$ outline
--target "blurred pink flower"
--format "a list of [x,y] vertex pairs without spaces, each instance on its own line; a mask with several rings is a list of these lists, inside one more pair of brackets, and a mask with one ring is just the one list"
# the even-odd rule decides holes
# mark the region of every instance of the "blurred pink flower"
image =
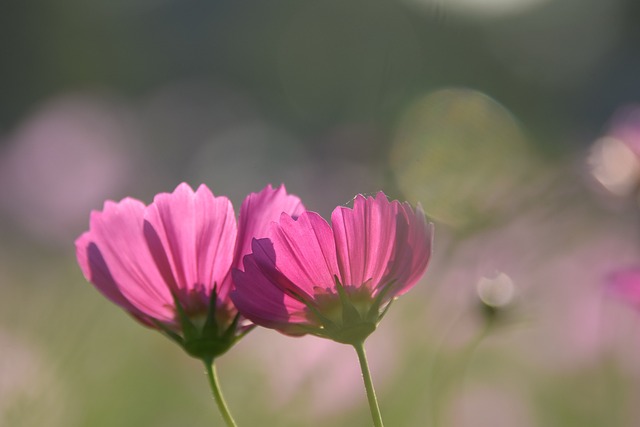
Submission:
[[[224,348],[209,349],[217,356],[228,349],[248,327],[238,325],[237,311],[228,296],[232,286],[230,271],[246,255],[251,239],[263,237],[267,231],[267,226],[283,212],[297,216],[304,208],[298,197],[287,194],[284,185],[275,190],[269,185],[259,193],[252,193],[244,200],[237,226],[231,202],[225,197],[215,197],[206,186],[202,184],[195,192],[183,182],[171,194],[163,193],[156,195],[149,207],[130,197],[118,202],[106,201],[102,212],[95,211],[91,214],[90,229],[76,240],[77,259],[86,279],[110,300],[124,309],[145,325],[161,329],[193,355],[193,351],[202,351],[203,341],[216,341],[216,336],[222,339]],[[195,332],[198,326],[203,328],[200,332]]]
[[38,240],[56,244],[61,243],[65,245],[82,230],[86,212],[99,204],[110,194],[116,194],[131,186],[136,160],[136,138],[129,111],[120,103],[108,97],[84,94],[67,94],[44,102],[10,134],[0,146],[0,188],[0,213],[5,214]]
[[635,307],[640,309],[640,267],[634,267],[615,272],[610,275],[608,279],[608,290],[612,293],[624,299]]
[[433,225],[427,222],[420,206],[415,212],[408,203],[391,202],[380,191],[375,198],[359,195],[354,199],[354,208],[338,207],[332,213],[333,228],[316,212],[305,212],[297,220],[285,214],[281,215],[280,222],[272,224],[268,238],[252,240],[253,253],[244,258],[244,271],[234,270],[235,290],[232,294],[232,299],[242,314],[257,324],[293,335],[309,333],[344,343],[353,344],[363,341],[376,327],[393,298],[408,291],[425,272],[431,253]]

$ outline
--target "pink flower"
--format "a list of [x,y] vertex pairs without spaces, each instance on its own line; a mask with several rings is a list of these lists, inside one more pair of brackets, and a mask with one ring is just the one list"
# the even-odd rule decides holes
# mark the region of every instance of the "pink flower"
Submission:
[[253,239],[252,254],[244,257],[244,271],[234,270],[233,274],[236,288],[231,297],[240,312],[255,323],[291,335],[312,334],[350,344],[361,342],[373,331],[393,299],[409,290],[425,272],[430,257],[433,232],[433,224],[427,222],[420,205],[415,212],[408,203],[390,202],[381,191],[375,198],[359,195],[354,199],[354,208],[338,207],[332,213],[332,227],[316,212],[305,212],[296,219],[282,213],[279,223],[272,223],[268,238]]
[[102,212],[92,211],[90,219],[90,229],[76,240],[77,259],[84,275],[106,297],[127,311],[142,323],[163,331],[196,357],[215,357],[225,351],[248,330],[246,326],[239,325],[237,311],[228,296],[232,287],[231,269],[238,266],[243,256],[249,252],[251,238],[266,236],[268,224],[284,212],[297,216],[304,208],[299,198],[287,194],[284,185],[275,190],[269,185],[259,193],[252,193],[243,201],[238,227],[231,202],[225,197],[215,197],[204,184],[194,192],[187,184],[181,183],[172,194],[165,193],[157,194],[149,207],[130,197],[118,202],[106,201]]
[[608,284],[608,290],[612,293],[624,299],[633,306],[640,309],[640,267],[634,267],[612,273],[609,277]]

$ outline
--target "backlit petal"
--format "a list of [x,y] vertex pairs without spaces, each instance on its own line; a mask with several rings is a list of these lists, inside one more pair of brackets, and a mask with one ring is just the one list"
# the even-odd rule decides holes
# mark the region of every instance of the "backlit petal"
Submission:
[[[153,203],[146,209],[145,218],[148,224],[144,231],[152,254],[158,267],[166,281],[185,306],[196,304],[206,308],[214,284],[220,284],[231,266],[236,234],[236,225],[232,205],[226,197],[215,197],[206,186],[202,185],[195,194],[188,185],[183,183],[172,193],[163,193],[156,196]],[[224,299],[224,291],[219,296]]]
[[[304,211],[304,207],[300,199],[296,196],[287,194],[284,184],[275,189],[269,184],[260,192],[248,194],[241,207],[238,223],[238,232],[234,255],[233,268],[243,269],[243,257],[251,252],[252,240],[266,237],[269,232],[271,223],[277,221],[283,212],[295,217]],[[223,289],[230,289],[234,286],[230,269],[223,282]]]
[[173,322],[173,300],[168,288],[157,268],[143,236],[143,218],[145,206],[139,201],[127,197],[119,203],[107,201],[102,212],[95,211],[91,214],[89,231],[81,236],[76,242],[78,260],[86,278],[93,283],[106,297],[138,317],[146,316],[166,322]]
[[415,212],[407,202],[398,205],[398,213],[396,223],[396,239],[389,267],[380,285],[384,286],[388,284],[392,286],[387,295],[388,298],[401,295],[409,290],[422,276],[426,270],[430,257],[433,238],[433,224],[427,222],[422,208],[419,204]]
[[264,257],[264,253],[257,252],[244,257],[243,270],[235,269],[233,273],[233,278],[236,285],[231,297],[238,310],[247,318],[257,324],[267,327],[276,329],[289,334],[300,334],[301,332],[296,325],[309,323],[306,313],[307,308],[304,303],[286,294],[282,289],[290,287],[282,283],[286,280],[269,259]]
[[393,249],[396,233],[396,217],[398,209],[397,203],[390,203],[381,191],[375,198],[359,195],[355,198],[353,209],[345,207],[339,207],[334,210],[332,216],[332,222],[336,243],[337,257],[343,285],[358,287],[363,285],[375,288],[382,278],[387,268]]
[[121,293],[106,263],[98,246],[92,240],[91,232],[84,232],[75,242],[76,254],[79,265],[86,279],[97,287],[100,292],[113,302],[126,310],[139,316],[144,317],[145,315],[128,301]]
[[279,223],[272,225],[270,236],[275,252],[275,263],[278,269],[294,284],[308,295],[314,295],[316,288],[331,289],[335,287],[334,275],[339,274],[334,243],[333,234],[329,225],[321,216],[314,212],[303,212],[297,220],[283,213]]
[[236,268],[242,268],[242,258],[251,252],[251,246],[253,238],[260,239],[267,236],[269,229],[271,223],[279,220],[282,213],[286,213],[292,217],[296,218],[304,211],[304,207],[300,199],[296,196],[287,194],[285,186],[281,185],[277,189],[273,189],[271,185],[269,185],[258,193],[251,193],[244,201],[241,207],[238,225],[238,236],[234,264]]

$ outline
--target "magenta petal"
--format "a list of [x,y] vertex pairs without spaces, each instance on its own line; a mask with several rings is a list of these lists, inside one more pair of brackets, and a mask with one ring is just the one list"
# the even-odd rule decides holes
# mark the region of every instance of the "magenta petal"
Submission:
[[134,199],[127,198],[118,203],[107,201],[102,212],[93,211],[90,220],[90,230],[81,236],[76,242],[78,261],[86,278],[90,281],[108,298],[139,318],[149,317],[165,322],[173,322],[172,297],[163,279],[159,273],[143,236],[143,216],[145,208],[144,204]]
[[75,242],[77,260],[85,278],[96,286],[98,290],[110,300],[119,306],[133,314],[141,317],[145,317],[143,313],[130,303],[122,294],[118,288],[117,284],[112,276],[110,271],[98,246],[92,240],[91,232],[84,232]]
[[232,300],[239,311],[247,318],[257,324],[267,327],[276,329],[289,334],[301,334],[300,329],[296,325],[309,323],[306,314],[306,305],[300,301],[286,294],[283,289],[291,286],[283,286],[282,282],[286,280],[274,267],[268,258],[259,259],[262,255],[251,254],[244,257],[243,270],[235,269],[233,273],[233,279],[236,286],[231,295]]
[[252,240],[267,237],[271,223],[279,220],[282,213],[286,213],[293,217],[297,217],[304,211],[304,207],[301,201],[298,197],[287,194],[284,184],[274,190],[270,184],[258,193],[252,193],[245,198],[241,207],[239,219],[237,243],[235,254],[235,258],[234,267],[242,269],[242,258],[251,252]]
[[430,258],[433,239],[434,228],[432,223],[427,222],[422,206],[418,205],[415,213],[408,203],[399,204],[398,212],[396,240],[389,268],[381,284],[392,283],[392,287],[388,293],[389,298],[401,295],[408,291],[422,276],[426,270]]
[[365,285],[375,288],[382,278],[387,268],[392,252],[396,234],[396,217],[398,209],[397,202],[391,204],[384,194],[380,192],[375,199],[371,197],[366,198],[359,194],[355,199],[353,209],[338,207],[332,212],[332,222],[336,243],[337,256],[343,285],[359,287]]
[[[212,289],[216,283],[221,285],[231,266],[236,235],[236,225],[232,205],[226,197],[215,197],[206,186],[201,185],[195,193],[188,185],[183,183],[178,186],[172,194],[163,193],[156,196],[153,203],[146,209],[145,218],[149,225],[144,231],[151,251],[158,267],[166,281],[187,309],[197,310],[208,305]],[[229,290],[219,290],[219,298],[224,300]]]
[[[241,207],[238,225],[238,231],[234,255],[233,268],[243,269],[243,257],[251,252],[252,240],[266,237],[269,231],[271,223],[277,221],[283,212],[296,217],[305,210],[300,198],[287,194],[284,184],[274,190],[272,185],[268,185],[258,193],[251,193],[245,199]],[[230,270],[224,281],[224,289],[234,287]]]
[[337,264],[333,234],[329,225],[321,216],[314,212],[305,212],[296,220],[286,214],[282,215],[279,224],[273,224],[270,236],[276,254],[275,263],[279,271],[304,292],[309,295],[314,295],[315,288],[332,289],[336,286],[334,277],[340,273]]
[[[201,214],[197,216],[197,231],[196,248],[199,280],[203,283],[213,285],[218,284],[218,299],[226,300],[231,287],[222,288],[222,281],[230,270],[233,259],[233,251],[236,245],[237,229],[235,214],[231,202],[225,197],[212,198],[212,193],[205,185],[201,185],[196,192],[195,209]],[[207,298],[211,292],[209,287]]]

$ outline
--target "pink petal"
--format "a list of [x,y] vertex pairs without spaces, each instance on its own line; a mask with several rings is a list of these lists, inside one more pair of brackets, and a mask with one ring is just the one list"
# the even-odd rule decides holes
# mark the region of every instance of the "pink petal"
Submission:
[[[157,195],[145,213],[146,226],[144,232],[151,252],[159,270],[167,283],[176,294],[187,309],[199,310],[207,307],[212,289],[216,283],[221,285],[231,266],[237,229],[232,205],[226,197],[215,197],[205,185],[201,185],[195,193],[187,184],[181,183],[172,194],[164,193]],[[228,293],[228,289],[220,289],[219,299],[224,299]]]
[[[275,189],[270,184],[258,193],[251,193],[245,199],[241,207],[238,224],[238,231],[234,256],[233,268],[242,269],[242,263],[243,257],[251,252],[252,240],[266,237],[272,222],[278,221],[283,212],[296,217],[305,210],[299,197],[287,194],[284,184]],[[228,289],[234,287],[230,270],[224,281],[224,288]]]
[[123,296],[114,280],[101,252],[97,245],[92,240],[91,232],[85,232],[75,241],[77,261],[87,281],[94,284],[100,292],[117,305],[132,313],[144,317],[144,315]]
[[143,216],[145,208],[144,203],[127,197],[118,204],[107,200],[102,212],[93,211],[90,220],[90,230],[78,238],[76,245],[78,261],[86,278],[93,283],[105,296],[137,317],[143,319],[147,316],[168,323],[173,321],[173,299],[163,279],[160,275],[143,236]]
[[329,225],[321,216],[314,212],[305,212],[296,220],[286,214],[282,214],[280,222],[272,225],[270,236],[276,256],[275,261],[278,270],[298,288],[308,296],[314,295],[318,287],[324,289],[333,289],[335,285],[334,276],[339,274],[338,264],[337,264],[333,234]]
[[296,217],[300,215],[304,210],[304,206],[299,198],[295,196],[287,194],[284,185],[280,185],[277,189],[273,189],[271,185],[267,185],[263,190],[258,193],[252,193],[246,197],[241,207],[239,221],[239,225],[234,267],[241,268],[243,257],[251,252],[252,239],[260,239],[267,236],[269,229],[271,223],[279,220],[282,213],[286,213],[291,216]]
[[336,245],[338,264],[343,285],[359,287],[363,285],[375,288],[382,278],[387,268],[393,248],[396,234],[396,218],[398,206],[389,202],[384,194],[380,191],[374,200],[371,196],[366,198],[359,194],[355,199],[353,209],[338,207],[332,212],[332,222]]
[[[231,295],[232,300],[240,312],[247,318],[257,324],[267,327],[277,329],[284,333],[293,334],[300,334],[303,332],[295,325],[300,324],[310,324],[306,314],[307,308],[304,303],[286,294],[283,289],[293,287],[293,284],[284,284],[287,280],[282,274],[277,271],[271,258],[273,255],[266,255],[265,251],[260,249],[261,243],[254,239],[254,253],[244,257],[243,270],[235,269],[233,273],[233,279],[236,286]],[[268,247],[271,243],[264,238],[262,243]]]
[[388,292],[387,298],[401,295],[408,291],[422,276],[426,270],[430,258],[433,238],[433,224],[427,222],[422,208],[419,204],[415,212],[408,203],[402,203],[398,208],[396,241],[389,268],[381,282],[382,285],[393,282],[392,287]]

